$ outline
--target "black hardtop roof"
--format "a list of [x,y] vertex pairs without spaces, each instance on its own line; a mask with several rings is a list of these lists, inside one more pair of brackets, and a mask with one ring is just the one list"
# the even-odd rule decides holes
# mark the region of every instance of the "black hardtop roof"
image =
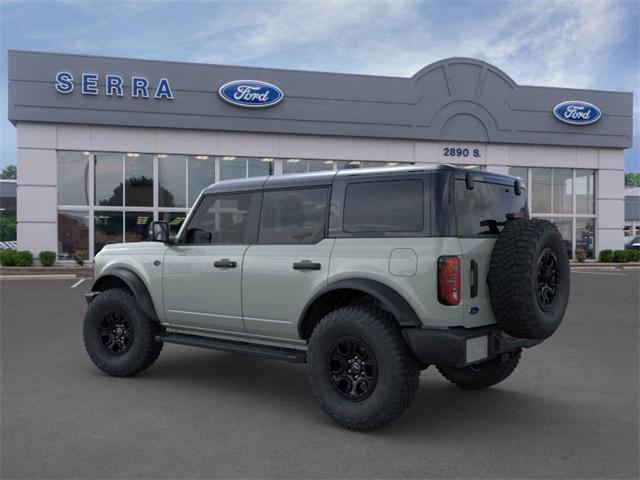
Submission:
[[446,164],[440,165],[416,165],[393,167],[379,167],[355,169],[347,169],[283,175],[279,176],[266,176],[227,180],[220,181],[207,187],[204,192],[205,194],[224,193],[259,190],[264,189],[278,189],[300,187],[327,186],[332,185],[336,178],[349,177],[391,177],[395,175],[404,175],[414,173],[450,172],[454,174],[456,178],[464,178],[468,174],[472,174],[474,180],[509,185],[513,185],[517,177],[489,172],[461,168]]

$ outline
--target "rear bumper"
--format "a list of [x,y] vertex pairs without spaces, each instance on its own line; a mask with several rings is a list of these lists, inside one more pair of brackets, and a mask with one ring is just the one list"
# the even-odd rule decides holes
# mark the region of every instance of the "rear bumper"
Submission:
[[509,336],[494,325],[492,326],[469,329],[463,328],[437,329],[410,328],[403,330],[403,334],[410,348],[419,360],[425,365],[432,365],[456,367],[464,367],[476,363],[487,361],[503,353],[509,352],[519,348],[528,348],[539,344],[543,340],[534,340],[522,339]]

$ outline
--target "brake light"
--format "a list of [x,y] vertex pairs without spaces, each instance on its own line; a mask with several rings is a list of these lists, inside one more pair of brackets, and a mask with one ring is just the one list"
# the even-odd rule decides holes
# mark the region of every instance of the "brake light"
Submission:
[[448,305],[459,305],[461,298],[461,278],[460,259],[455,256],[443,256],[438,259],[438,297],[441,304]]

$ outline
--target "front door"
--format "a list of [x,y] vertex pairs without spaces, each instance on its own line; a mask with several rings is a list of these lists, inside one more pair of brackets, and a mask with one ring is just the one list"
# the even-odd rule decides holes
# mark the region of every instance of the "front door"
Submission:
[[166,323],[188,330],[235,333],[245,333],[242,317],[241,279],[244,256],[249,244],[255,241],[257,217],[259,211],[260,193],[235,193],[205,196],[198,205],[183,233],[176,243],[169,248],[164,256],[163,281],[163,294]]
[[295,340],[299,338],[297,326],[300,314],[313,294],[327,284],[331,252],[335,239],[325,238],[329,199],[329,188],[310,188],[264,191],[258,243],[250,246],[246,251],[243,269],[243,319],[248,334],[263,338]]

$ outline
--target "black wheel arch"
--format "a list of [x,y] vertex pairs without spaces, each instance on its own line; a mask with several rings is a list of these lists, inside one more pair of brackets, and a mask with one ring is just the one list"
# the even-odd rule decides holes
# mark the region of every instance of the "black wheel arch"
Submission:
[[92,292],[99,292],[104,291],[110,288],[126,286],[133,294],[140,308],[149,319],[158,321],[158,317],[150,294],[145,284],[138,274],[126,267],[114,267],[105,269],[99,277],[95,279],[91,289]]
[[364,278],[352,278],[338,281],[330,284],[313,296],[306,304],[299,318],[298,325],[298,332],[301,339],[308,339],[315,324],[319,319],[313,315],[314,309],[323,303],[323,300],[341,291],[359,292],[363,295],[372,297],[379,302],[381,307],[392,315],[401,327],[418,327],[423,325],[414,310],[405,298],[393,288],[378,281]]

